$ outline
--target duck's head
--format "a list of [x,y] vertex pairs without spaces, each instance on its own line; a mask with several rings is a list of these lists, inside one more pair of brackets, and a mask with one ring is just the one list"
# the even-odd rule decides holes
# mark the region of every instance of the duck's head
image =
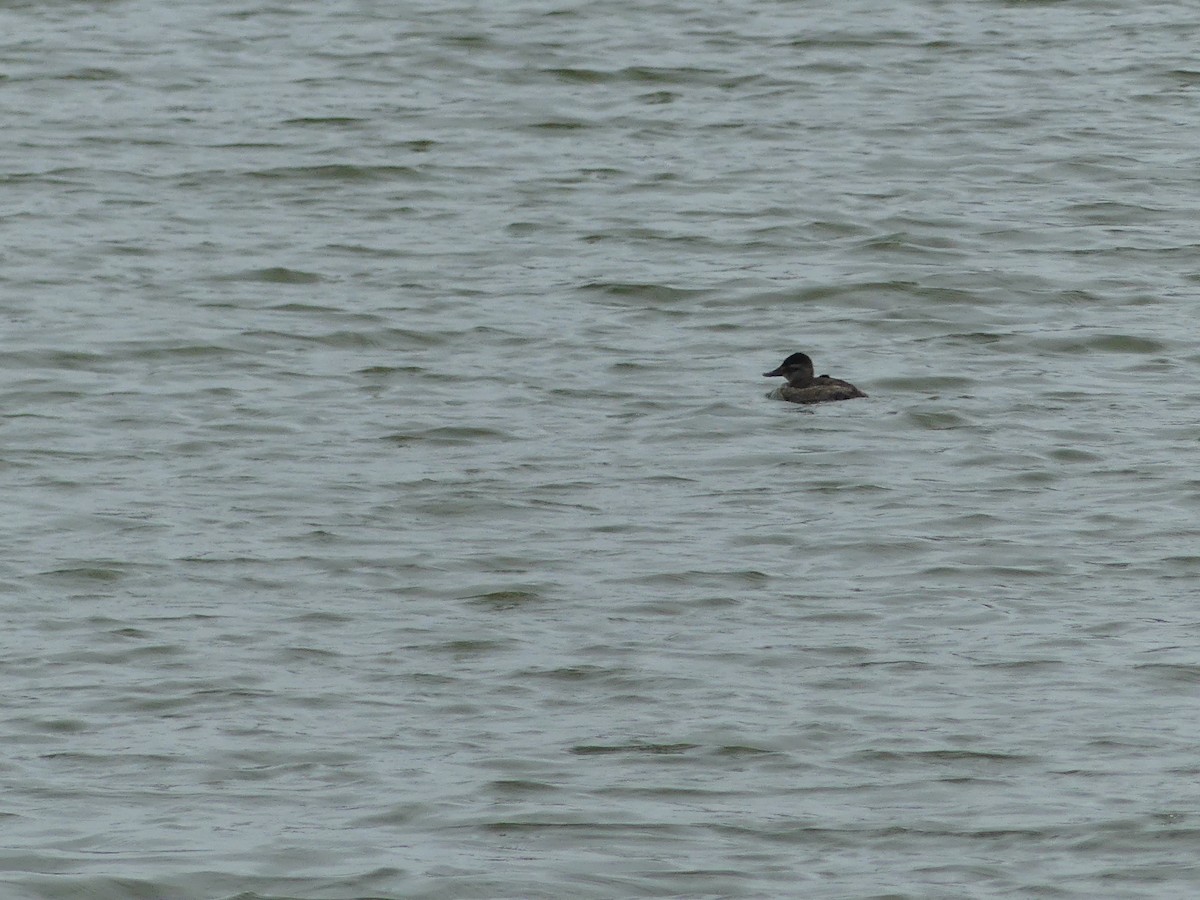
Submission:
[[785,377],[789,383],[794,385],[798,383],[802,385],[812,381],[813,377],[813,362],[806,353],[793,353],[782,362],[779,367],[772,371],[764,373],[764,377]]

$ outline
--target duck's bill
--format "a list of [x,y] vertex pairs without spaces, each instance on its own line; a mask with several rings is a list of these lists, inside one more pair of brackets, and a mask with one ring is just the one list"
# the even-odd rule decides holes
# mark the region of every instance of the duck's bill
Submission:
[[783,365],[774,370],[763,374],[764,377],[777,377],[783,375]]

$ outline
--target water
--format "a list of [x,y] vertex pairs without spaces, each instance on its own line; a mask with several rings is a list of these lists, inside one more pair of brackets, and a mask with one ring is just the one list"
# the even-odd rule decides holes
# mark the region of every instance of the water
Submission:
[[[132,2],[8,4],[0,13],[2,239],[0,376],[3,807],[0,878],[5,898],[1195,897],[1197,890],[1197,616],[1200,357],[1190,330],[1200,269],[1195,208],[1200,181],[1194,8],[1179,2],[804,4],[597,3],[196,5]],[[797,349],[871,398],[811,409],[768,401],[764,372]]]

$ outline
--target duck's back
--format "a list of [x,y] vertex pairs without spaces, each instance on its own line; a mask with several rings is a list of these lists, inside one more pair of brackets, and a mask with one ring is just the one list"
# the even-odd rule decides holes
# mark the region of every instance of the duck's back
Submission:
[[786,385],[778,389],[778,397],[784,401],[805,404],[846,400],[866,397],[866,394],[848,382],[823,375],[813,380],[810,385],[803,387],[794,387]]

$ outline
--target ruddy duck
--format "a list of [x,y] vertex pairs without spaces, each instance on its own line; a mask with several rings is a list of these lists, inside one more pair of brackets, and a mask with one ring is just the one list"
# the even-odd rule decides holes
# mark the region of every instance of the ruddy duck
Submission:
[[770,393],[772,398],[803,404],[837,401],[866,397],[866,394],[850,383],[824,375],[813,377],[814,368],[810,357],[803,353],[793,353],[775,370],[764,373],[764,377],[785,377],[789,383]]

